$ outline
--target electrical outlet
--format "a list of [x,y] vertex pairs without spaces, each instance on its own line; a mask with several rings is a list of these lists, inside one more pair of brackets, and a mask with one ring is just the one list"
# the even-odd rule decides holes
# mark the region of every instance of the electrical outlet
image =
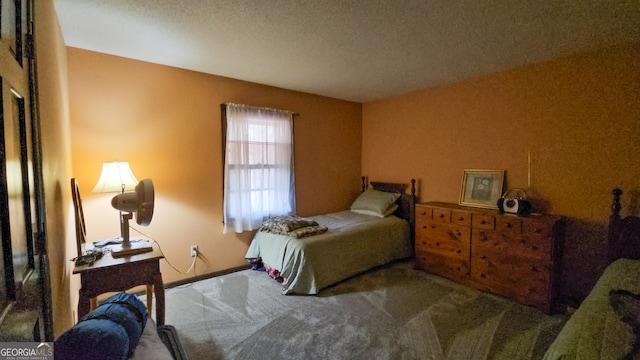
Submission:
[[196,257],[198,254],[198,246],[196,245],[192,245],[190,249],[190,253],[191,257]]

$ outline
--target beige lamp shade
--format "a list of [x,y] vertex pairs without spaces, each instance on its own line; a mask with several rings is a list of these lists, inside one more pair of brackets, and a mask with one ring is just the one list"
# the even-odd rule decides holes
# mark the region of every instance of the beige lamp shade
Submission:
[[138,182],[131,170],[128,162],[123,162],[113,161],[115,162],[103,163],[102,171],[99,179],[93,190],[94,193],[115,192],[123,192],[129,190],[134,190]]

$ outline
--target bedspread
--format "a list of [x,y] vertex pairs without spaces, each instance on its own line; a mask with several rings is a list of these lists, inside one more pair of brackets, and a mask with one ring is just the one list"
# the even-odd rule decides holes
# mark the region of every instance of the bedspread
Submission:
[[610,291],[622,289],[637,294],[640,290],[640,282],[638,277],[640,273],[640,260],[620,259],[609,265],[579,309],[571,317],[545,355],[545,360],[574,359],[621,359],[630,351],[633,340],[633,334],[630,327],[619,319],[610,305]]
[[292,237],[262,232],[256,234],[246,254],[246,258],[262,258],[263,263],[280,272],[280,276],[284,279],[282,294],[317,294],[321,289],[379,265],[395,260],[412,256],[408,222],[394,216],[383,218],[359,214],[349,211],[343,211],[309,218],[329,230],[323,234],[297,239]]

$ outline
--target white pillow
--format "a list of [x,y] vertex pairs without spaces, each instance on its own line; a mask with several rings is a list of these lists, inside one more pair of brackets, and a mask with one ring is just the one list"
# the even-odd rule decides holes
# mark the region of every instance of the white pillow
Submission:
[[173,357],[158,335],[156,325],[152,318],[149,316],[140,340],[140,342],[136,348],[133,355],[128,359],[133,360],[173,360]]
[[352,203],[351,208],[352,211],[368,211],[376,214],[382,217],[401,195],[400,193],[393,193],[380,191],[372,189],[369,189],[364,192]]
[[398,206],[397,204],[392,204],[383,215],[376,212],[368,210],[357,210],[359,209],[352,210],[352,212],[379,217],[382,218],[386,217],[394,213]]

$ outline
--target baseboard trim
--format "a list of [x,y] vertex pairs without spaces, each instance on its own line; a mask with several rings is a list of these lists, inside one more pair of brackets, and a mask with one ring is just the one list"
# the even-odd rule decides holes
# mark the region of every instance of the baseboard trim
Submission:
[[180,286],[207,279],[229,274],[232,273],[249,269],[251,268],[251,264],[243,265],[209,273],[192,277],[171,282],[163,284],[165,289]]
[[[171,282],[167,283],[164,283],[164,288],[165,290],[170,288],[184,285],[196,282],[202,280],[204,280],[228,274],[240,271],[251,269],[251,265],[247,264],[214,272],[196,276]],[[142,290],[131,293],[137,296],[146,295],[146,290]]]

